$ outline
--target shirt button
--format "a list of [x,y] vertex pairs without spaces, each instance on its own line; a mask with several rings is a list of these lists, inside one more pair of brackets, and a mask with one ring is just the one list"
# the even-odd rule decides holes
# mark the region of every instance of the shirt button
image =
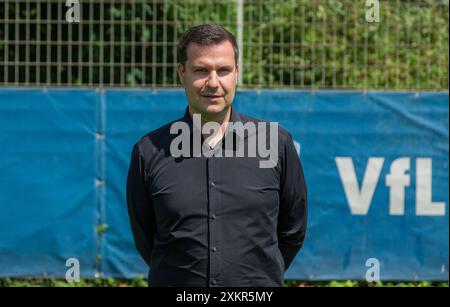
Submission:
[[213,220],[216,219],[216,215],[214,214],[212,214],[212,218]]
[[213,252],[216,252],[217,250],[216,246],[215,248],[214,246],[212,249]]
[[213,180],[211,183],[211,186],[213,186],[213,188],[216,184]]
[[217,283],[217,282],[214,278],[211,282],[212,285],[216,285]]

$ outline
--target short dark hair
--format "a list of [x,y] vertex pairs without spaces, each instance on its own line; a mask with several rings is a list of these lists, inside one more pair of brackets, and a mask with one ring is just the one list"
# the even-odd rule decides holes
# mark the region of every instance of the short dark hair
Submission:
[[201,24],[193,27],[185,31],[181,36],[178,41],[178,54],[177,52],[178,62],[181,63],[184,67],[187,60],[187,48],[190,43],[194,43],[207,46],[219,44],[225,41],[229,41],[232,45],[234,50],[235,59],[235,63],[238,64],[239,52],[238,46],[234,35],[221,26],[213,24]]

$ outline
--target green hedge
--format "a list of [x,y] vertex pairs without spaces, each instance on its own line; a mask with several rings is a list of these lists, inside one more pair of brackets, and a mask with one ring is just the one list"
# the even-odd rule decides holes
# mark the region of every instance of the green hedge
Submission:
[[[244,7],[244,48],[243,53],[244,73],[243,78],[244,84],[259,85],[263,87],[288,87],[292,85],[326,88],[341,87],[345,88],[432,89],[448,89],[448,6],[440,5],[436,0],[418,1],[380,1],[380,15],[381,19],[379,23],[367,23],[365,19],[365,1],[343,0],[303,1],[249,1]],[[204,4],[198,8],[194,5],[197,1],[184,2],[171,0],[167,2],[167,15],[171,16],[176,8],[179,15],[185,17],[189,26],[208,20],[219,23],[227,19],[226,12],[234,16],[236,7],[225,4],[215,13]],[[234,20],[227,25],[232,32],[236,33],[236,26]],[[291,40],[297,45],[290,45]],[[177,28],[179,33],[183,28]]]
[[[94,279],[81,279],[79,283],[69,283],[62,279],[46,278],[0,278],[0,287],[147,287],[147,282],[144,278],[128,279],[116,279],[112,278],[102,279],[98,278]],[[364,281],[356,281],[352,280],[342,281],[324,281],[316,282],[308,281],[286,280],[284,285],[287,287],[449,287],[449,282],[429,282],[425,281],[417,282],[388,282],[368,283]]]
[[[264,0],[246,0],[244,6],[243,87],[296,88],[405,89],[425,89],[448,90],[448,27],[449,23],[448,2],[437,0],[414,0],[380,1],[380,23],[369,23],[365,21],[366,8],[364,0],[296,0],[286,1]],[[166,85],[171,86],[178,84],[175,70],[176,58],[176,39],[187,27],[206,22],[222,24],[236,35],[236,1],[168,0],[166,1],[104,2],[103,24],[99,24],[101,7],[100,2],[82,2],[82,19],[80,24],[70,24],[59,21],[37,27],[37,7],[32,5],[28,11],[25,5],[0,6],[0,16],[8,15],[10,19],[30,20],[32,26],[28,43],[36,41],[38,30],[44,45],[32,45],[29,49],[31,59],[35,59],[38,48],[45,61],[46,54],[52,50],[51,62],[56,63],[56,45],[46,46],[47,35],[51,37],[49,44],[57,40],[57,27],[62,27],[60,67],[36,67],[30,63],[30,80],[35,80],[38,70],[45,83],[48,77],[51,84],[57,83],[58,78],[63,85],[97,85],[102,75],[104,82],[130,86]],[[25,61],[24,41],[25,23],[0,27],[0,38],[9,28],[9,43],[0,40],[0,61],[14,61],[16,57],[16,40],[20,43],[19,62]],[[91,63],[92,67],[74,66],[69,75],[68,56],[70,49],[75,63],[80,56],[83,64]],[[76,33],[71,42],[68,36],[69,27],[75,33],[82,29],[81,38]],[[26,70],[22,66],[19,70],[19,83],[23,83]],[[41,8],[41,19],[48,17],[47,7],[44,3]],[[9,82],[13,81],[15,66],[9,66]],[[56,3],[51,2],[52,11],[57,11]],[[0,72],[0,85],[4,74],[4,66]],[[18,26],[19,37],[14,37]],[[117,45],[120,41],[126,42],[123,46]],[[141,64],[151,64],[144,69]],[[125,65],[118,65],[123,58]],[[77,44],[81,40],[88,44]],[[142,63],[143,56],[148,63]]]

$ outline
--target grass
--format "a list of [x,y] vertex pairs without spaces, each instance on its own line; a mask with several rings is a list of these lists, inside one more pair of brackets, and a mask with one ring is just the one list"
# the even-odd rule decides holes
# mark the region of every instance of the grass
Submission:
[[[100,278],[95,278],[91,279],[87,278],[83,278],[77,283],[68,283],[65,279],[49,278],[0,278],[0,287],[147,287],[147,282],[145,278],[140,277],[133,279],[109,278],[102,279]],[[365,281],[348,280],[344,281],[311,281],[285,280],[285,287],[449,287],[449,282],[409,281],[389,281],[385,282],[369,283]]]

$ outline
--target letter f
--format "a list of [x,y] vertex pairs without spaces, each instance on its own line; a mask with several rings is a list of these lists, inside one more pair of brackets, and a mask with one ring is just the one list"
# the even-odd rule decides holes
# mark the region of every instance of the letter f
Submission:
[[390,187],[390,192],[389,215],[404,215],[405,207],[405,187],[410,186],[410,175],[405,173],[410,170],[410,158],[403,157],[393,161],[390,168],[390,173],[386,177],[386,185]]

